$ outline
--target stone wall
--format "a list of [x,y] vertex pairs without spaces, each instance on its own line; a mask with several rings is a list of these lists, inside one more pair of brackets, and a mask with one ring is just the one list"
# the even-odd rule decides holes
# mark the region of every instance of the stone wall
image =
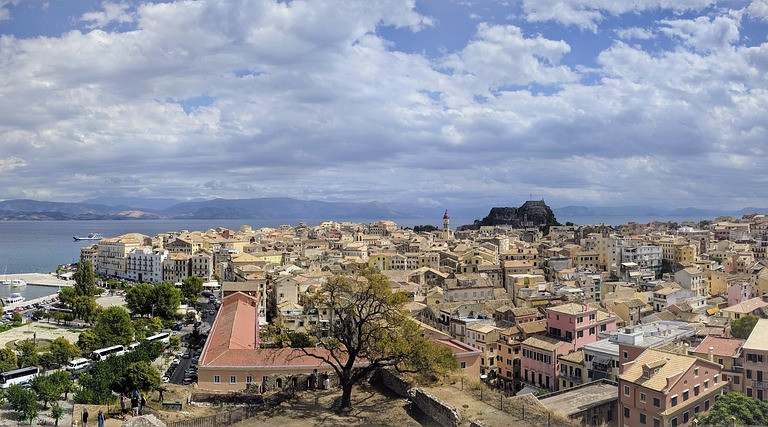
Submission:
[[376,378],[385,386],[390,390],[402,397],[409,397],[408,391],[412,386],[406,379],[401,376],[394,370],[381,368],[376,371]]
[[461,420],[460,414],[451,406],[439,400],[435,397],[418,388],[411,388],[408,393],[411,400],[421,411],[442,426],[458,427]]

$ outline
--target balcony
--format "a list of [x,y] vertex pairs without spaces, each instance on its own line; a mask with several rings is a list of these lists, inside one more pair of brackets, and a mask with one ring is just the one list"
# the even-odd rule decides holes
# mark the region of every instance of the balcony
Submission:
[[568,381],[579,382],[577,383],[582,383],[583,380],[581,376],[578,376],[574,374],[568,374],[561,372],[560,373],[559,377]]

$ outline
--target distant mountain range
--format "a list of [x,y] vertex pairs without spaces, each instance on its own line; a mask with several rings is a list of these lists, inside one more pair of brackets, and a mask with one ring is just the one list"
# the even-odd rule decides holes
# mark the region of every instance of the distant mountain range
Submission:
[[[445,208],[410,205],[405,203],[353,202],[329,202],[283,198],[223,199],[181,201],[170,198],[100,197],[77,203],[50,202],[22,199],[0,201],[0,220],[108,220],[131,219],[265,219],[308,220],[333,219],[341,220],[384,219],[424,219],[425,224],[438,224]],[[750,207],[734,211],[726,211],[692,208],[667,209],[644,206],[592,207],[578,206],[566,206],[552,210],[560,222],[571,221],[579,223],[578,218],[642,217],[677,218],[714,218],[724,215],[740,217],[746,213],[768,213],[768,209]],[[452,218],[482,218],[492,206],[483,205],[474,207],[460,207],[448,208]]]

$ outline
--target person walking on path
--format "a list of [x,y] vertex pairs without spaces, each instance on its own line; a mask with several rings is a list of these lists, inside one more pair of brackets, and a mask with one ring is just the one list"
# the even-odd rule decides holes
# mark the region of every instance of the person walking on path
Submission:
[[138,398],[136,394],[134,394],[131,399],[131,403],[132,415],[134,416],[138,416],[139,412],[139,402]]
[[140,403],[139,412],[142,416],[144,413],[144,411],[146,404],[145,396],[142,393],[140,396]]
[[87,427],[87,424],[89,416],[87,409],[84,409],[81,418],[83,427]]
[[102,411],[100,409],[97,415],[97,423],[98,427],[104,427],[105,417]]
[[121,418],[124,419],[127,413],[126,402],[125,397],[122,393],[120,396],[121,414]]

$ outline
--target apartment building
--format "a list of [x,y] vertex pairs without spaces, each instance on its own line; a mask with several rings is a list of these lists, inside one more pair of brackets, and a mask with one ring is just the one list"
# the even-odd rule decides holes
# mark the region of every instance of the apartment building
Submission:
[[583,304],[570,303],[548,308],[546,318],[548,335],[573,343],[573,349],[579,349],[588,343],[597,341],[598,333],[616,331],[616,316],[600,311],[596,308]]
[[126,256],[126,277],[130,280],[137,282],[153,283],[159,283],[163,282],[163,263],[168,255],[168,251],[163,249],[153,249],[149,247],[138,247],[130,250]]
[[621,345],[620,350],[620,359],[621,373],[618,378],[619,394],[619,425],[630,427],[647,425],[657,427],[667,427],[690,426],[698,413],[709,410],[717,397],[727,390],[728,383],[721,378],[722,372],[719,364],[693,356],[671,353],[653,349],[641,349],[637,347]]
[[757,323],[742,348],[744,375],[744,383],[745,394],[749,397],[754,397],[768,403],[768,319],[759,319]]

